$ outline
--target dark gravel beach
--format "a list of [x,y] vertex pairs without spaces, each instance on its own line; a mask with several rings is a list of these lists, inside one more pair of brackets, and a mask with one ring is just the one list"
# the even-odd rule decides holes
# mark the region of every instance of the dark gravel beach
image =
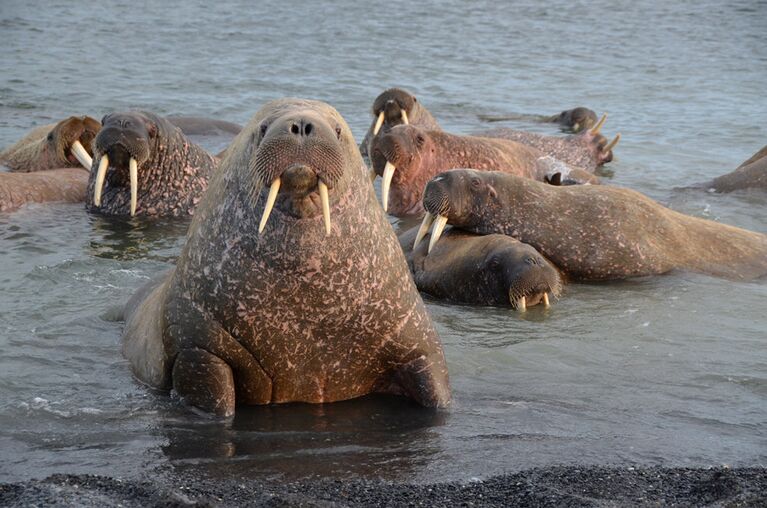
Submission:
[[767,468],[714,468],[710,469],[664,468],[548,467],[463,483],[402,484],[365,480],[325,480],[285,483],[235,479],[216,481],[188,478],[158,481],[139,481],[89,475],[54,475],[45,479],[0,485],[0,506],[331,506],[560,506],[577,507],[606,506],[767,506]]

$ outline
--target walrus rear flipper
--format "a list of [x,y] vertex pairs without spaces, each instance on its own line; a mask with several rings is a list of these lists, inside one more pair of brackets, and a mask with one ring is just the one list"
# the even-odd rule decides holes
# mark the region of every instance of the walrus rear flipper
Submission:
[[204,350],[196,348],[181,351],[177,356],[172,370],[173,387],[184,403],[206,412],[225,417],[232,416],[235,411],[235,388],[234,379],[231,367],[220,358]]
[[444,362],[432,362],[425,354],[396,368],[391,375],[391,383],[388,392],[408,396],[424,406],[434,408],[443,408],[448,406],[450,402],[450,391],[446,379],[447,373],[441,371],[444,367]]

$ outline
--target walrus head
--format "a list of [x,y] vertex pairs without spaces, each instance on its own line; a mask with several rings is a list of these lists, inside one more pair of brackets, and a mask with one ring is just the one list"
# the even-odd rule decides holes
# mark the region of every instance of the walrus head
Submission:
[[528,307],[542,303],[548,307],[550,303],[550,294],[556,297],[561,293],[562,285],[562,278],[558,270],[533,247],[524,243],[516,241],[503,248],[493,250],[484,261],[491,272],[497,274],[496,281],[504,297],[508,295],[508,301],[512,308],[524,312]]
[[370,156],[374,175],[382,177],[381,194],[381,201],[384,211],[388,211],[389,190],[392,182],[402,183],[411,181],[422,175],[420,170],[425,155],[434,152],[434,147],[427,130],[411,125],[401,125],[393,128],[387,133],[374,139]]
[[98,166],[95,178],[93,203],[97,207],[101,207],[101,199],[105,180],[111,188],[121,188],[130,189],[130,212],[132,216],[136,213],[139,173],[149,160],[160,128],[157,121],[148,114],[139,112],[107,114],[102,120],[102,128],[94,142],[94,152],[98,161]]
[[310,107],[312,103],[307,102],[303,108],[299,102],[294,108],[280,109],[260,121],[254,133],[252,154],[247,165],[250,175],[251,188],[248,194],[254,209],[263,187],[269,188],[259,226],[259,233],[263,232],[274,207],[283,213],[296,219],[314,218],[322,213],[326,234],[330,234],[331,228],[330,207],[338,198],[338,191],[346,190],[340,184],[347,163],[344,147],[351,132],[340,119],[334,120],[332,115],[327,115]]
[[96,120],[88,116],[77,117],[72,116],[56,124],[48,134],[45,141],[51,154],[56,154],[51,158],[56,162],[52,167],[81,165],[90,171],[92,163],[92,142],[101,128],[101,124]]
[[373,103],[372,112],[374,119],[373,124],[371,128],[374,136],[381,131],[386,132],[394,126],[403,124],[408,125],[417,101],[416,97],[407,91],[397,88],[390,88],[379,95]]
[[445,227],[448,223],[461,226],[470,226],[479,221],[483,212],[492,210],[497,202],[498,194],[492,184],[492,172],[486,172],[467,169],[456,169],[439,174],[426,185],[423,197],[423,203],[426,213],[415,240],[415,246],[423,239],[429,228],[433,225],[429,246],[429,252],[439,239]]
[[590,128],[596,124],[597,120],[596,113],[588,108],[584,107],[577,107],[573,109],[563,111],[558,115],[553,117],[555,122],[562,126],[570,129],[576,133],[583,131]]

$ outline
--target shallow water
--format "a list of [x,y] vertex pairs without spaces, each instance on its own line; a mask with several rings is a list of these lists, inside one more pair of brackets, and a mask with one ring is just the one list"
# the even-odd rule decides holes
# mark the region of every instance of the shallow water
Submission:
[[[524,317],[504,309],[452,306],[426,299],[442,338],[450,370],[455,405],[448,411],[431,413],[399,399],[372,398],[321,406],[295,405],[241,410],[231,423],[197,418],[168,397],[151,393],[134,382],[118,348],[122,324],[114,319],[120,304],[149,277],[171,265],[182,244],[186,223],[110,220],[85,214],[82,205],[37,205],[0,218],[0,482],[65,472],[138,477],[172,471],[245,477],[378,476],[398,480],[462,480],[546,464],[767,465],[767,286],[763,282],[737,283],[687,273],[600,285],[571,285],[550,310],[531,309]],[[671,2],[593,3],[391,2],[385,10],[347,1],[290,5],[286,2],[165,4],[5,1],[0,6],[0,69],[0,147],[12,143],[33,126],[73,114],[102,114],[138,107],[161,113],[209,116],[244,123],[267,100],[285,95],[324,99],[339,108],[360,140],[369,124],[371,102],[382,89],[396,84],[412,90],[449,131],[464,132],[490,127],[477,114],[519,114],[520,120],[505,125],[554,134],[552,125],[530,123],[526,118],[580,105],[610,113],[605,135],[622,132],[611,183],[635,188],[683,212],[767,233],[767,195],[754,193],[723,196],[679,188],[728,172],[766,143],[767,2]]]

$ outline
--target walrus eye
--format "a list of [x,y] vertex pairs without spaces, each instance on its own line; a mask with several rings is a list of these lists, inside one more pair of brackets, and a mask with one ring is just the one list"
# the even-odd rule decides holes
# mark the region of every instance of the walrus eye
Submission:
[[416,144],[419,148],[423,146],[425,142],[425,139],[423,135],[419,133],[416,137]]
[[268,124],[264,123],[263,122],[260,126],[260,137],[263,138],[268,128]]
[[340,140],[341,136],[341,132],[342,130],[340,125],[338,125],[335,127],[335,131],[338,139]]
[[49,141],[53,141],[53,134],[51,131],[47,136],[47,140]]
[[481,185],[481,180],[477,177],[473,177],[470,182],[473,189],[479,189]]

